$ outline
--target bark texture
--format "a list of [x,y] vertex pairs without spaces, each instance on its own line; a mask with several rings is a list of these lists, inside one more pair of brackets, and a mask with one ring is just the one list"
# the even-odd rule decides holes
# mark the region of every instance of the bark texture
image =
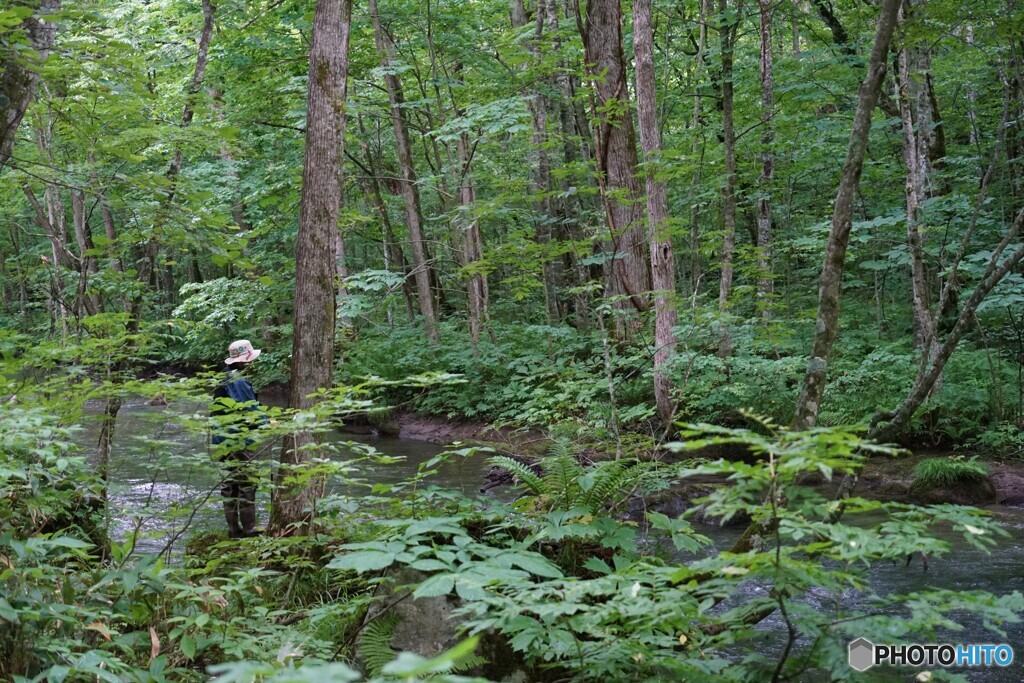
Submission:
[[816,326],[808,366],[797,403],[793,425],[794,429],[808,429],[815,426],[826,381],[828,359],[837,334],[844,261],[852,224],[852,216],[870,132],[873,111],[878,101],[886,72],[886,62],[901,0],[883,0],[866,76],[859,89],[858,101],[846,158],[841,174],[819,286],[819,302]]
[[674,411],[668,367],[675,355],[676,343],[673,331],[677,318],[674,300],[675,288],[674,256],[669,219],[666,184],[656,176],[661,153],[661,137],[657,119],[657,105],[653,49],[652,0],[634,0],[634,22],[635,70],[639,132],[646,170],[646,205],[651,266],[654,295],[655,329],[654,372],[654,391],[657,408],[663,425],[667,428],[671,427]]
[[35,94],[36,86],[39,78],[38,65],[45,61],[53,44],[57,28],[57,24],[47,21],[47,16],[59,10],[61,6],[61,0],[14,0],[13,6],[35,7],[35,13],[26,19],[19,29],[23,30],[34,53],[33,60],[27,61],[23,52],[5,51],[0,60],[0,171],[8,163],[13,147],[17,131],[24,115]]
[[474,215],[475,195],[472,172],[472,162],[473,150],[470,145],[468,134],[463,133],[458,140],[457,147],[461,170],[459,186],[459,198],[460,204],[458,226],[460,232],[463,252],[463,265],[467,273],[468,319],[474,353],[479,356],[478,345],[481,333],[487,320],[488,298],[488,287],[486,275],[481,269],[483,244],[479,226]]
[[590,76],[594,81],[593,115],[597,174],[610,239],[606,249],[609,257],[605,266],[605,295],[613,299],[619,314],[615,318],[614,331],[617,338],[628,338],[639,328],[639,318],[630,311],[644,311],[649,307],[645,293],[651,289],[647,241],[644,228],[637,171],[636,139],[630,110],[622,37],[622,18],[620,0],[589,0],[586,10],[586,23],[583,31],[585,58]]
[[[335,251],[340,198],[340,166],[344,137],[351,0],[316,0],[309,64],[307,126],[298,236],[296,246],[296,286],[294,312],[294,334],[289,408],[306,409],[313,405],[312,392],[332,385],[336,312],[335,287]],[[316,498],[322,494],[322,478],[301,484],[288,481],[310,460],[310,450],[302,448],[313,441],[312,434],[298,433],[285,439],[272,505],[271,528],[279,532],[304,527],[311,518]]]

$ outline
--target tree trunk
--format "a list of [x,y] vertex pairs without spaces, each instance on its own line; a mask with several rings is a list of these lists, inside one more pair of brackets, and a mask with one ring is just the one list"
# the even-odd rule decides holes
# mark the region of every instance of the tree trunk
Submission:
[[929,362],[924,358],[937,351],[936,336],[936,322],[932,313],[928,293],[922,241],[918,223],[918,210],[925,194],[927,166],[921,163],[923,156],[919,148],[924,140],[914,133],[913,108],[910,96],[909,56],[907,49],[902,49],[898,55],[897,94],[901,113],[902,149],[906,169],[905,194],[907,240],[911,261],[912,296],[914,316],[914,346],[922,352],[922,363]]
[[13,6],[37,6],[37,12],[26,19],[19,28],[23,29],[35,54],[30,57],[23,52],[11,50],[5,47],[0,62],[0,171],[6,165],[11,154],[19,125],[34,95],[40,72],[39,67],[46,59],[53,44],[58,24],[46,20],[47,16],[61,9],[61,0],[38,0],[34,2],[23,0],[14,0]]
[[[576,97],[578,79],[571,74],[576,66],[567,64],[566,58],[561,57],[562,45],[557,30],[562,18],[556,0],[544,0],[545,20],[550,38],[550,47],[556,58],[552,60],[558,65],[551,77],[552,90],[557,94],[557,108],[552,106],[550,113],[557,116],[562,140],[562,158],[567,166],[578,164],[582,159],[589,163],[593,158],[588,146],[590,127],[585,115],[585,110]],[[575,251],[565,254],[559,269],[568,283],[577,288],[572,300],[575,328],[583,333],[589,330],[591,321],[590,308],[591,298],[583,286],[588,282],[587,269],[580,261],[581,254]],[[579,217],[584,211],[584,203],[579,193],[572,193],[570,197],[552,197],[550,204],[558,220],[556,232],[559,240],[583,243],[583,237]],[[568,189],[568,181],[561,181],[556,188],[563,192]]]
[[886,61],[901,0],[884,0],[869,61],[867,74],[859,89],[859,97],[846,158],[842,171],[833,214],[827,248],[819,284],[819,303],[817,321],[808,366],[796,406],[793,428],[808,429],[815,426],[824,390],[830,351],[837,335],[843,268],[852,222],[853,206],[857,193],[871,126],[872,114],[878,100],[886,72]]
[[[712,0],[699,0],[698,22],[699,26],[699,38],[694,63],[694,99],[692,119],[692,129],[693,139],[691,147],[691,153],[694,159],[702,157],[702,136],[697,133],[702,126],[701,117],[702,101],[699,84],[700,74],[704,66],[707,37],[707,17],[710,13]],[[701,175],[701,167],[699,167],[692,180],[692,197],[690,215],[690,271],[692,292],[696,293],[702,276],[702,266],[700,240],[699,211],[699,203],[695,198],[700,185]]]
[[[216,8],[212,4],[212,0],[201,0],[204,21],[198,42],[196,62],[182,114],[182,128],[188,127],[194,116],[195,97],[200,91],[208,60],[208,51],[214,26],[214,17]],[[172,183],[168,191],[167,204],[174,200],[175,189],[174,181],[180,173],[183,160],[183,152],[178,148],[165,175]]]
[[423,221],[416,175],[404,109],[404,94],[398,77],[393,71],[395,47],[389,36],[383,31],[376,0],[369,0],[369,10],[373,24],[376,45],[385,74],[384,78],[390,105],[396,143],[396,149],[401,176],[400,183],[406,207],[406,217],[411,247],[413,271],[416,281],[420,312],[423,318],[426,336],[431,343],[436,343],[440,340],[432,290],[430,269],[423,229]]
[[639,134],[646,168],[646,204],[655,314],[654,387],[655,400],[662,423],[667,430],[671,427],[674,411],[668,367],[675,356],[676,342],[672,329],[676,325],[674,256],[669,219],[666,185],[656,177],[661,154],[661,137],[657,119],[657,105],[653,51],[652,0],[634,0],[634,24],[635,70]]
[[[551,163],[548,151],[548,129],[550,112],[554,109],[539,87],[527,94],[533,129],[531,152],[534,158],[532,164],[532,190],[534,197],[535,240],[542,245],[550,244],[554,238],[553,226],[556,221],[554,206],[557,201],[552,195],[554,190],[551,173]],[[558,299],[561,282],[561,262],[542,253],[543,282],[548,325],[557,325],[562,318],[562,314]],[[549,17],[547,1],[540,0],[536,9],[535,31],[532,40],[526,41],[535,66],[540,69],[543,56],[541,49],[547,32],[554,43],[557,26],[557,16]],[[511,15],[514,28],[521,28],[528,19],[521,0],[513,0]],[[552,81],[550,85],[557,89],[557,83]]]
[[588,71],[595,84],[591,100],[592,116],[596,127],[594,132],[597,177],[610,239],[606,248],[608,259],[605,264],[605,296],[611,299],[619,314],[615,316],[613,328],[617,339],[630,338],[639,329],[640,319],[629,311],[643,312],[649,307],[646,294],[651,288],[649,253],[639,200],[640,191],[637,179],[637,151],[629,100],[622,40],[622,18],[620,0],[589,0],[586,10],[586,25],[582,29]]
[[467,272],[468,318],[474,355],[479,356],[478,344],[481,332],[487,320],[488,292],[486,275],[480,270],[482,258],[482,241],[479,226],[474,215],[475,195],[472,174],[472,150],[469,143],[468,134],[464,133],[458,139],[458,154],[461,170],[458,195],[460,203],[458,228],[462,234],[463,266]]
[[[314,404],[313,391],[332,387],[336,307],[335,290],[335,243],[341,195],[340,174],[344,138],[351,0],[317,0],[314,14],[309,66],[306,142],[296,255],[295,316],[289,408],[308,409]],[[300,432],[287,437],[281,451],[281,462],[273,497],[271,528],[281,533],[296,527],[306,528],[311,521],[316,498],[323,493],[324,480],[318,476],[305,485],[286,481],[308,465],[311,454],[304,446],[314,441],[312,435]]]
[[929,354],[928,363],[922,363],[917,374],[913,388],[896,409],[890,412],[876,413],[870,421],[869,438],[881,441],[891,441],[903,431],[916,411],[932,392],[936,382],[941,376],[944,366],[956,349],[960,341],[975,319],[975,312],[982,301],[996,286],[1024,260],[1024,246],[1020,247],[1005,259],[1001,259],[1002,254],[1014,239],[1019,235],[1024,224],[1024,209],[1016,215],[1013,224],[992,254],[983,277],[963,305],[952,330],[934,356]]
[[407,317],[410,323],[415,322],[415,308],[414,299],[416,295],[414,290],[415,280],[401,246],[394,233],[387,207],[383,197],[379,178],[381,165],[377,154],[372,152],[369,145],[364,141],[367,137],[362,115],[356,115],[360,133],[360,144],[363,149],[368,176],[367,181],[370,190],[368,194],[381,219],[384,235],[385,262],[403,274],[403,297],[405,301]]
[[[733,48],[739,20],[738,15],[730,21],[727,14],[728,0],[718,0],[721,68],[720,76],[725,165],[725,176],[722,196],[723,208],[723,242],[720,254],[719,310],[723,313],[728,312],[733,279],[733,262],[735,246],[736,214],[736,185],[737,181],[735,152],[736,140],[734,123]],[[726,357],[731,351],[730,336],[724,325],[719,352]]]
[[762,127],[761,156],[762,165],[759,180],[759,194],[757,206],[757,241],[759,274],[757,286],[758,308],[763,319],[770,319],[772,314],[773,274],[773,260],[771,206],[771,197],[774,168],[774,128],[772,122],[774,111],[771,17],[771,0],[758,0],[760,23],[761,108],[760,117]]
[[98,272],[97,262],[93,252],[94,248],[91,231],[87,218],[84,192],[78,189],[71,189],[71,197],[73,224],[77,246],[79,251],[78,258],[80,266],[79,275],[78,298],[90,316],[100,312],[100,304],[96,296],[91,295],[88,290],[90,277]]

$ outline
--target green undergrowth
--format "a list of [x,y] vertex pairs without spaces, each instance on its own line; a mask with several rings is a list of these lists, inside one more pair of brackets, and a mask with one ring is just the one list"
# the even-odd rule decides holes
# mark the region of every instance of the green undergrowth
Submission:
[[[476,356],[466,333],[456,324],[443,325],[444,345],[433,347],[423,344],[420,329],[400,327],[384,331],[365,330],[350,345],[337,371],[342,381],[353,382],[372,375],[391,380],[426,371],[454,373],[462,379],[427,392],[391,385],[378,394],[382,403],[407,407],[424,414],[546,429],[606,443],[613,437],[612,424],[639,435],[655,433],[650,354],[644,335],[632,344],[613,344],[609,347],[616,404],[611,406],[600,332],[581,333],[568,326],[522,325],[493,322],[494,340],[482,336]],[[806,366],[806,340],[796,336],[773,336],[755,321],[737,322],[733,330],[734,353],[728,358],[719,358],[715,318],[699,310],[677,328],[681,348],[670,369],[678,421],[745,426],[744,411],[771,416],[780,423],[789,422]],[[1021,450],[1017,434],[1006,421],[1021,409],[1005,389],[1016,381],[1014,364],[991,365],[991,354],[965,346],[947,364],[941,389],[917,412],[903,438],[905,444],[919,446],[986,444],[1008,456]],[[893,408],[912,387],[918,358],[908,345],[884,342],[850,333],[830,365],[828,383],[820,414],[822,425],[866,424],[875,412]],[[801,329],[795,322],[784,329]]]
[[[25,397],[25,405],[0,407],[4,514],[0,519],[0,620],[0,675],[12,681],[218,681],[224,683],[342,680],[455,680],[461,675],[498,679],[517,666],[535,679],[762,681],[777,669],[789,677],[808,670],[837,681],[849,678],[844,647],[867,619],[895,639],[930,642],[970,617],[1000,635],[1000,625],[1018,622],[1024,607],[1023,596],[922,589],[910,595],[875,595],[863,614],[841,603],[850,590],[868,591],[867,571],[918,552],[938,557],[953,552],[947,529],[982,552],[995,547],[1005,533],[981,511],[955,506],[920,507],[850,498],[847,513],[879,520],[869,528],[825,521],[831,502],[795,481],[812,471],[831,479],[861,467],[865,454],[880,449],[843,430],[821,429],[795,434],[758,419],[756,431],[696,426],[669,448],[684,454],[705,452],[710,446],[743,448],[754,456],[747,462],[685,458],[679,463],[644,462],[629,457],[589,464],[578,459],[579,445],[563,439],[534,468],[469,447],[433,456],[404,480],[362,488],[366,493],[330,494],[318,500],[315,534],[227,541],[216,532],[193,536],[186,555],[176,560],[137,551],[131,540],[111,540],[101,554],[77,518],[87,509],[103,527],[104,514],[82,501],[103,493],[103,484],[56,417]],[[743,553],[715,552],[689,521],[648,510],[632,521],[622,515],[636,497],[648,496],[691,476],[728,479],[731,485],[711,488],[703,504],[709,514],[722,519],[742,515],[776,532],[759,535],[753,549]],[[393,608],[379,587],[403,568],[419,572],[408,601],[443,599],[455,607],[452,648],[433,658],[395,651],[387,621],[368,630],[367,611]],[[510,502],[436,488],[430,477],[446,460],[483,457],[510,474],[521,496]],[[796,633],[796,648],[765,642],[750,625],[753,615],[777,610]],[[322,463],[324,475],[354,484],[360,463],[384,469],[393,461],[358,451],[347,460]],[[823,611],[811,595],[835,595],[835,607]],[[487,668],[500,650],[502,673]]]
[[928,458],[921,461],[915,466],[913,471],[914,479],[913,486],[921,488],[949,488],[954,486],[979,482],[987,478],[989,474],[988,470],[985,466],[977,462],[976,456],[966,460],[963,456],[951,456],[943,458]]

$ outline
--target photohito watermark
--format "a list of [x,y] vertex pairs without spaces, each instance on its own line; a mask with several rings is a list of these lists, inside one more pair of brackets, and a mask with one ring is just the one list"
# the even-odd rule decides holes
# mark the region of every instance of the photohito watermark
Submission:
[[884,664],[918,667],[1008,667],[1014,660],[1014,649],[1008,644],[923,644],[889,645],[875,644],[864,638],[859,638],[849,643],[849,666],[860,673],[874,666]]

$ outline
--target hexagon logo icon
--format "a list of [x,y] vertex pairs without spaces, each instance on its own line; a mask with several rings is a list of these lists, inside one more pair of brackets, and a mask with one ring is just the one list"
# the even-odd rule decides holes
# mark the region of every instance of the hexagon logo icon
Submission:
[[864,638],[859,638],[849,643],[848,649],[849,663],[850,667],[859,672],[863,672],[874,666],[874,644]]

